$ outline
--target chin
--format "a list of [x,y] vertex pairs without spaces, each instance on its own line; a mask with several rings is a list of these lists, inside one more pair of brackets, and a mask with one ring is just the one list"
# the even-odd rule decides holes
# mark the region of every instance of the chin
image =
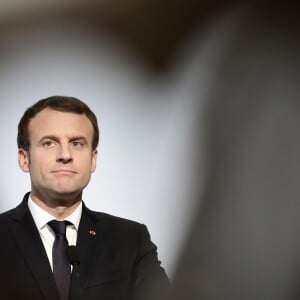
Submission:
[[69,200],[74,200],[79,197],[81,201],[81,191],[67,190],[60,190],[55,192],[57,197],[58,198],[62,200],[68,201]]

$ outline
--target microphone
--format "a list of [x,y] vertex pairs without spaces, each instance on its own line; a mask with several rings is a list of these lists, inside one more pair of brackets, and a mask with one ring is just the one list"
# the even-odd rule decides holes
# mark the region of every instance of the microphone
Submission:
[[67,257],[70,263],[74,268],[78,268],[80,264],[80,262],[78,250],[76,247],[77,246],[71,245],[73,246],[69,246],[66,250]]
[[[72,245],[66,249],[66,253],[69,263],[73,266],[72,275],[73,275],[72,278],[71,282],[70,293],[72,290],[74,294],[75,292],[79,293],[81,295],[82,293],[80,273],[80,269],[79,264],[80,266],[80,260],[78,250],[76,246]],[[77,287],[74,292],[72,288],[72,286],[73,286]]]

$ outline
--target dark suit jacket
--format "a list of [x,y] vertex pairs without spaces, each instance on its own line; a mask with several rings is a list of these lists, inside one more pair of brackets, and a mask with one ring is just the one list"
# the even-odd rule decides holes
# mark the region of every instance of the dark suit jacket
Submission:
[[[168,289],[169,283],[166,275],[157,258],[156,246],[150,240],[149,234],[145,226],[135,222],[89,210],[84,205],[78,233],[77,246],[80,258],[79,275],[73,270],[70,291],[70,299],[84,299],[127,300],[131,299],[140,300],[164,298],[164,292]],[[59,300],[54,279],[48,259],[39,234],[27,205],[28,193],[20,205],[13,209],[0,215],[0,235],[1,239],[0,250],[0,299],[23,300]],[[89,230],[94,230],[97,235],[90,235]]]

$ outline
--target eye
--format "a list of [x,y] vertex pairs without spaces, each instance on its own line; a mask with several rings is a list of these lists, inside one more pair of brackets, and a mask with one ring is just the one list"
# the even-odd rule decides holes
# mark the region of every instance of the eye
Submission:
[[47,140],[43,142],[42,145],[47,148],[53,147],[55,145],[54,141],[48,140]]
[[83,142],[79,141],[72,141],[71,143],[73,147],[77,148],[81,148],[83,146]]

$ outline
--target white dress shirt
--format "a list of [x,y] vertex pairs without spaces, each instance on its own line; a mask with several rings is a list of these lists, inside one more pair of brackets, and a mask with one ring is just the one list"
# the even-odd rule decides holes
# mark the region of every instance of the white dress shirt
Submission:
[[[51,228],[47,223],[50,221],[55,219],[54,217],[35,203],[30,196],[28,199],[28,206],[41,237],[42,241],[48,257],[50,265],[53,271],[52,250],[53,244],[55,239],[55,235]],[[72,245],[76,245],[79,224],[82,212],[82,201],[76,209],[72,214],[68,216],[65,220],[70,222],[74,225],[67,226],[66,233],[66,237],[68,242],[70,246]]]

